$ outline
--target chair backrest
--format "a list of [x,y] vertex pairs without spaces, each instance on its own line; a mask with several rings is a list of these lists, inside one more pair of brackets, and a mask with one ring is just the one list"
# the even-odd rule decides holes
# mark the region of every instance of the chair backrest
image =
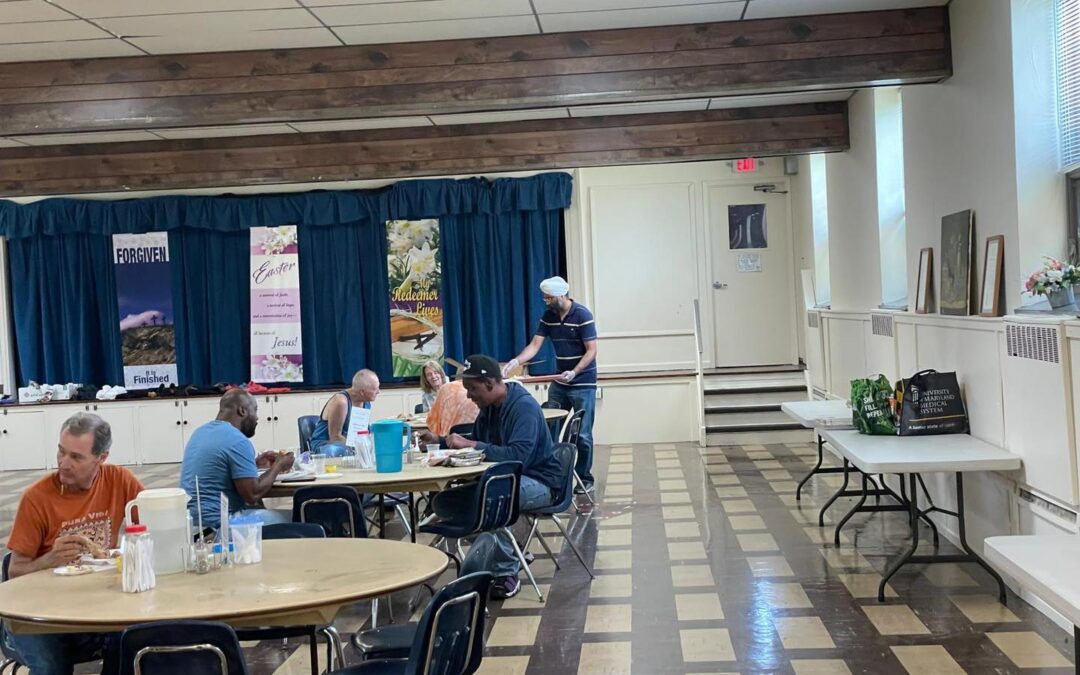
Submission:
[[465,490],[474,496],[474,501],[467,514],[473,515],[473,520],[467,524],[471,534],[498,530],[513,525],[519,517],[519,489],[522,466],[521,462],[500,462],[487,468],[475,485],[455,489]]
[[262,529],[262,536],[264,540],[287,539],[316,538],[326,538],[326,533],[322,526],[317,523],[276,523],[278,524],[264,525]]
[[[555,419],[547,421],[548,430],[554,443],[562,442],[562,437],[566,427],[562,423],[566,418],[561,419]],[[551,409],[560,410],[564,409],[560,403],[551,400],[547,400],[540,404],[541,409]]]
[[559,491],[556,497],[556,501],[549,507],[544,507],[543,512],[560,513],[569,508],[574,496],[574,472],[577,456],[577,446],[566,442],[555,445],[553,452],[558,467],[559,475],[561,477]]
[[300,447],[301,452],[311,452],[311,439],[317,424],[320,419],[319,415],[307,415],[299,417],[297,421]]
[[355,489],[349,486],[324,485],[304,487],[296,491],[293,498],[293,521],[300,523],[312,523],[320,525],[329,538],[367,538],[366,522],[359,495]]
[[473,439],[474,429],[474,423],[461,423],[463,424],[458,424],[451,427],[449,433],[452,434],[457,434],[469,439]]
[[578,410],[570,414],[565,423],[560,437],[559,442],[564,443],[570,443],[576,446],[578,445],[582,423],[585,414],[583,410]]
[[213,675],[247,675],[247,669],[237,636],[231,627],[223,623],[200,621],[165,621],[134,625],[124,630],[120,637],[119,652],[119,675],[187,675],[194,673]]
[[4,556],[2,562],[2,568],[0,568],[0,583],[8,581],[9,575],[9,571],[11,556],[12,554],[9,550]]
[[424,411],[424,404],[422,403],[417,403],[414,407],[414,414],[422,414]]
[[407,675],[470,675],[479,669],[483,655],[483,640],[486,602],[493,575],[489,572],[476,572],[462,577],[447,584],[435,595],[419,620],[405,671]]

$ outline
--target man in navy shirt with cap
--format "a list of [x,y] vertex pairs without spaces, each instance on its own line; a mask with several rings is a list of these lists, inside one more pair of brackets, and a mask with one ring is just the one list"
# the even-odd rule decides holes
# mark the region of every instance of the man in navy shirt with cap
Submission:
[[568,297],[569,287],[565,279],[558,276],[543,280],[540,286],[547,309],[531,342],[502,369],[504,377],[516,367],[531,360],[538,352],[546,339],[550,339],[555,351],[559,378],[549,389],[549,401],[557,403],[564,409],[573,409],[584,413],[578,443],[577,473],[587,489],[592,489],[594,478],[592,474],[593,437],[592,433],[596,395],[597,371],[596,361],[597,347],[597,333],[593,316],[589,309]]

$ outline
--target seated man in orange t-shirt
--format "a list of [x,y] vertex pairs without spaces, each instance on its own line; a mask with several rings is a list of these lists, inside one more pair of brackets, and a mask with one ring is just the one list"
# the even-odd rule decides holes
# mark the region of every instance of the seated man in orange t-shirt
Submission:
[[[126,503],[135,498],[144,487],[128,469],[105,463],[112,441],[110,425],[98,416],[88,413],[77,413],[65,421],[61,429],[57,455],[58,470],[38,480],[24,491],[7,545],[12,552],[9,573],[11,578],[72,563],[92,547],[112,548],[116,545]],[[4,628],[1,636],[6,648],[36,675],[71,675],[75,664],[99,658],[108,634],[11,634]]]

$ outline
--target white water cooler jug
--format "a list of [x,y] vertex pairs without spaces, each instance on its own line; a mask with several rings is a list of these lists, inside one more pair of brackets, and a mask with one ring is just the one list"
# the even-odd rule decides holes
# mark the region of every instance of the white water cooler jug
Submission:
[[[153,569],[157,576],[181,572],[185,571],[185,559],[192,541],[191,522],[187,508],[188,494],[181,488],[144,489],[131,501],[125,507],[126,522],[130,525],[136,523],[146,525],[153,543]],[[137,509],[133,520],[133,508]]]

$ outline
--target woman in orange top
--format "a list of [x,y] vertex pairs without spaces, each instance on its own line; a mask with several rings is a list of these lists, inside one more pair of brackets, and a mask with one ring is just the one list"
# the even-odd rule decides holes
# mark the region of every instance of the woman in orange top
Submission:
[[479,414],[479,408],[468,398],[465,388],[460,381],[447,383],[439,388],[438,393],[427,417],[427,426],[432,433],[440,437],[448,435],[451,428],[457,425],[473,423]]

